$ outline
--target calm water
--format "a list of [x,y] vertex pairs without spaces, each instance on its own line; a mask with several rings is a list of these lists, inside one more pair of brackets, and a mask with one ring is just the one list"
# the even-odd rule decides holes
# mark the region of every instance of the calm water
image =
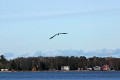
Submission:
[[118,71],[99,71],[101,72],[97,71],[93,71],[95,72],[91,71],[90,72],[84,71],[86,72],[0,72],[0,80],[120,80],[120,72]]

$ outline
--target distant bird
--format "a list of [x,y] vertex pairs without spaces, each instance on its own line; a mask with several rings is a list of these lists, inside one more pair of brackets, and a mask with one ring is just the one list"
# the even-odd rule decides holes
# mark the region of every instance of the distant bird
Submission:
[[67,33],[58,33],[53,36],[48,39],[51,39],[58,35],[63,34],[69,34]]

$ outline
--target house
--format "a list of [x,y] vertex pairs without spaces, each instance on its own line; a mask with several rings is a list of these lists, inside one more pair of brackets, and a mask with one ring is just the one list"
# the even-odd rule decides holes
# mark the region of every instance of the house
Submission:
[[87,68],[88,71],[92,71],[92,68]]
[[34,65],[32,68],[32,71],[36,71],[36,67]]
[[8,69],[4,69],[5,72],[8,72],[10,70]]
[[7,72],[10,70],[8,69],[1,69],[2,73],[3,71]]
[[78,71],[80,71],[80,68],[78,68]]
[[4,71],[4,69],[1,69],[1,71]]
[[82,68],[78,68],[78,71],[83,70],[85,69]]
[[65,71],[69,71],[70,69],[70,67],[68,66],[61,66],[61,70]]
[[107,71],[111,69],[110,68],[108,65],[103,65],[102,68],[103,71]]
[[54,68],[50,69],[48,70],[50,71],[56,71],[56,69]]
[[96,71],[102,70],[101,69],[101,67],[97,66],[96,66],[92,68]]

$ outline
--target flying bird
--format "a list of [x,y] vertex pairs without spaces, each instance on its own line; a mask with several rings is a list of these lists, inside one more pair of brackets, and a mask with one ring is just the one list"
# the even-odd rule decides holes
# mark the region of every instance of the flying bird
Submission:
[[69,34],[67,33],[58,33],[53,36],[48,39],[51,39],[58,35],[63,34]]

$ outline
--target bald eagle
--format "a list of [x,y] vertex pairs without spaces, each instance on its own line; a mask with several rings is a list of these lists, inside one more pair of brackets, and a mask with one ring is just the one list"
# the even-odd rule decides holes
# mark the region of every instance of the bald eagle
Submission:
[[50,39],[51,39],[58,35],[63,34],[69,34],[67,33],[58,33],[49,38]]

